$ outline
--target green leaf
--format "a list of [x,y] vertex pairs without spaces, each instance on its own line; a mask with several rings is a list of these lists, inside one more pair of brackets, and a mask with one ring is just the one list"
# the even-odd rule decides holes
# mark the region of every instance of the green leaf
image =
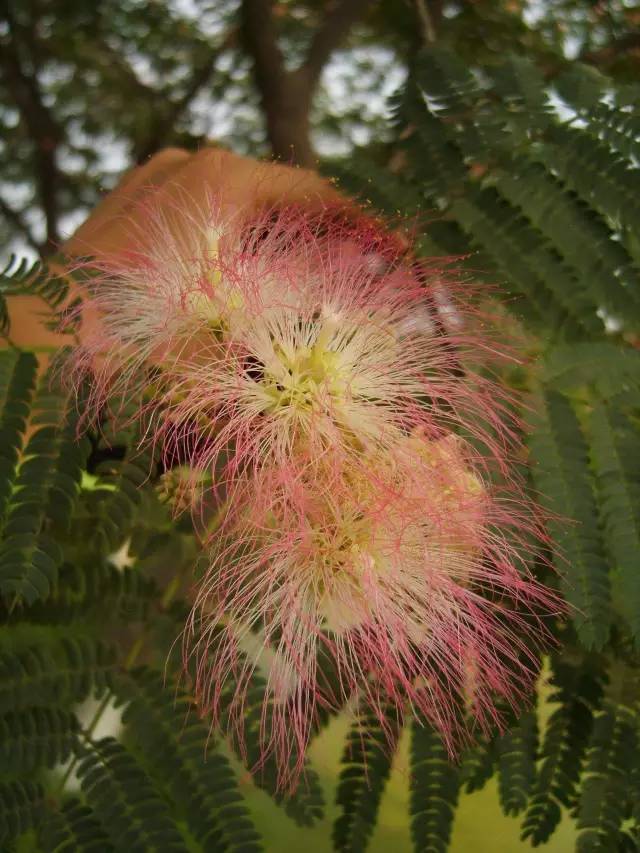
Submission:
[[460,768],[449,756],[440,735],[434,731],[426,720],[413,721],[412,730],[411,753],[410,802],[411,834],[415,853],[446,853],[448,847],[462,779]]
[[8,783],[0,783],[0,843],[7,845],[10,840],[37,825],[43,815],[44,797],[44,792],[41,785],[28,781],[16,781]]
[[494,773],[496,761],[495,739],[482,739],[465,751],[462,757],[461,766],[461,783],[468,794],[483,788]]
[[365,850],[374,829],[382,796],[391,771],[391,763],[401,729],[390,707],[383,723],[373,710],[361,710],[349,731],[342,759],[342,766],[336,796],[340,812],[333,826],[334,850],[355,853]]
[[[538,231],[513,207],[494,190],[487,189],[481,191],[473,190],[452,204],[451,211],[472,240],[494,264],[506,281],[505,291],[512,310],[537,327],[550,327],[551,335],[568,338],[578,338],[601,333],[603,327],[595,312],[597,308],[583,288],[579,280],[558,255],[547,245]],[[513,300],[513,291],[522,298]]]
[[166,804],[148,776],[127,749],[111,737],[93,743],[78,768],[83,793],[116,850],[141,851],[159,850],[168,853],[187,853],[187,847]]
[[70,712],[56,708],[48,708],[34,707],[0,716],[0,767],[2,772],[8,774],[25,774],[42,766],[51,767],[67,759],[73,747],[78,726],[75,716]]
[[[238,757],[253,774],[253,782],[268,793],[299,826],[311,826],[324,815],[324,794],[316,771],[306,761],[303,769],[301,782],[293,792],[285,792],[281,783],[283,769],[279,767],[273,754],[264,755],[264,732],[272,731],[273,713],[270,701],[265,708],[266,681],[255,672],[251,677],[249,687],[243,701],[243,727],[238,737],[232,737],[232,745]],[[235,682],[231,681],[225,685],[221,713],[224,719],[225,708],[234,700]],[[292,753],[291,760],[296,760]]]
[[561,257],[580,283],[573,291],[576,299],[574,310],[585,316],[589,314],[595,318],[597,310],[603,308],[626,325],[630,323],[637,326],[640,319],[640,275],[633,265],[633,261],[619,241],[613,239],[613,234],[605,220],[587,205],[565,190],[559,181],[538,163],[531,163],[525,158],[517,158],[504,169],[494,172],[492,181],[501,194],[522,212]]
[[62,637],[30,644],[26,647],[15,649],[0,643],[0,713],[8,712],[37,705],[62,705],[78,703],[91,694],[99,695],[109,686],[114,665],[113,651],[98,640],[80,637]]
[[18,458],[22,447],[24,431],[29,413],[36,378],[37,362],[33,354],[10,351],[0,351],[0,521],[4,520],[7,508],[14,486]]
[[535,149],[536,157],[561,178],[565,184],[587,203],[599,211],[617,227],[623,227],[637,232],[640,227],[640,174],[630,163],[620,156],[615,156],[607,144],[578,129],[564,125],[557,125],[547,131],[548,143]]
[[114,849],[96,817],[90,808],[76,799],[72,799],[63,805],[60,811],[48,814],[41,827],[39,837],[39,841],[45,853],[112,853]]
[[588,132],[595,137],[608,143],[612,148],[631,161],[640,159],[640,119],[637,110],[621,109],[601,102],[585,116]]
[[596,719],[587,757],[586,774],[581,791],[578,814],[578,826],[581,831],[578,840],[577,849],[579,853],[615,849],[620,839],[621,829],[630,804],[629,777],[640,761],[640,753],[638,741],[638,719],[629,709],[608,705]]
[[624,617],[637,644],[640,643],[640,428],[623,411],[611,404],[598,403],[593,406],[590,420],[591,456],[596,475],[605,540],[613,564],[612,577],[612,595],[614,603]]
[[521,716],[504,734],[498,737],[496,744],[500,803],[503,811],[507,815],[517,815],[526,808],[530,791],[534,782],[537,745],[537,716],[535,711],[529,711]]
[[89,449],[87,440],[78,441],[76,433],[76,417],[68,405],[67,393],[51,386],[52,378],[47,372],[41,379],[31,408],[30,427],[34,429],[23,449],[4,510],[0,548],[0,592],[12,608],[21,603],[28,605],[48,597],[57,579],[57,572],[62,560],[62,550],[52,534],[56,528],[67,529],[78,497],[81,478]]
[[552,712],[546,724],[541,750],[542,760],[530,798],[526,815],[523,824],[523,839],[529,838],[534,846],[544,843],[549,839],[561,820],[562,806],[570,808],[576,805],[578,793],[578,784],[593,726],[594,710],[598,708],[602,695],[602,687],[594,672],[594,665],[574,665],[552,658],[554,691],[551,697],[551,702],[558,705]]
[[140,670],[133,674],[131,682],[125,688],[124,695],[131,699],[123,719],[143,761],[159,783],[166,789],[184,817],[191,834],[206,851],[228,851],[238,853],[257,853],[261,848],[259,836],[252,824],[234,773],[227,759],[216,747],[210,736],[210,730],[197,716],[197,710],[188,696],[163,682],[162,676],[147,670]]
[[533,479],[542,501],[553,514],[548,526],[556,547],[555,565],[562,578],[564,592],[573,609],[572,616],[580,639],[586,648],[602,648],[608,638],[611,618],[608,567],[599,528],[598,510],[594,494],[594,484],[589,465],[588,447],[577,416],[569,398],[550,389],[533,399],[530,406],[532,431],[528,439],[531,455]]
[[603,342],[581,342],[556,346],[546,352],[541,377],[545,385],[563,393],[582,387],[592,388],[599,397],[606,398],[634,389],[640,388],[640,352],[629,347]]
[[52,259],[48,265],[41,260],[29,261],[23,258],[19,260],[16,255],[11,255],[9,262],[0,272],[0,335],[6,336],[10,335],[10,325],[4,297],[14,295],[30,295],[40,297],[49,308],[54,310],[60,307],[68,295],[69,287],[68,277],[63,277],[52,272],[51,263],[65,265],[65,259],[61,256]]

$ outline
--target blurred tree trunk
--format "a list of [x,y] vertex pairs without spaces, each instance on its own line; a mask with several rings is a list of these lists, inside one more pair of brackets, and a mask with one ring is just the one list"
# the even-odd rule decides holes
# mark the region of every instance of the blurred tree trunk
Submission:
[[312,98],[309,84],[302,73],[299,71],[291,74],[284,75],[275,91],[269,86],[265,86],[262,91],[262,101],[266,121],[268,138],[274,156],[278,159],[310,167],[316,160],[310,137],[310,113]]
[[336,0],[328,6],[324,19],[314,36],[304,61],[297,69],[287,70],[279,47],[272,0],[243,0],[241,9],[243,36],[246,50],[253,60],[254,79],[262,100],[269,142],[275,158],[305,166],[313,166],[316,159],[310,137],[310,110],[321,73],[331,55],[347,35],[352,26],[363,16],[372,0]]

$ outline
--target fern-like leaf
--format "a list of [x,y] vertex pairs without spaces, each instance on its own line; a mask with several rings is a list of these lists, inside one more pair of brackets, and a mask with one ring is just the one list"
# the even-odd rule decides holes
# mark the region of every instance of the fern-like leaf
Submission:
[[6,845],[4,849],[8,849],[8,844],[10,840],[30,829],[38,824],[42,817],[44,804],[44,792],[41,785],[28,781],[16,781],[8,783],[0,783],[0,844]]
[[549,143],[536,149],[536,156],[551,170],[558,174],[568,187],[617,225],[637,232],[640,228],[640,171],[634,168],[624,158],[615,156],[607,144],[580,130],[566,125],[556,125],[547,132]]
[[238,853],[257,853],[261,848],[258,835],[253,826],[239,789],[238,782],[226,757],[216,749],[207,726],[198,719],[192,700],[184,694],[167,688],[160,675],[147,670],[142,670],[135,673],[124,692],[133,700],[128,706],[123,719],[135,741],[136,747],[143,754],[145,763],[158,780],[162,780],[186,821],[191,834],[206,851],[234,851]]
[[0,549],[0,591],[13,607],[20,602],[32,605],[36,600],[47,598],[56,580],[58,567],[62,561],[62,551],[52,532],[56,527],[63,529],[68,526],[79,492],[80,481],[88,451],[88,442],[77,440],[75,418],[68,407],[66,394],[50,389],[51,377],[47,374],[41,380],[32,405],[30,421],[31,434],[19,460],[11,495],[5,508]]
[[613,405],[600,403],[593,406],[590,423],[591,442],[591,457],[595,469],[600,499],[600,507],[607,546],[613,560],[612,585],[613,601],[625,618],[636,641],[640,643],[640,517],[638,511],[640,504],[640,430],[624,412]]
[[[10,509],[10,503],[16,487],[17,465],[23,442],[23,435],[29,414],[36,374],[37,364],[35,357],[29,353],[18,353],[14,351],[0,352],[0,457],[0,530],[4,529]],[[11,599],[16,587],[8,575],[11,549],[6,549],[3,542],[0,560],[0,593],[7,599]]]
[[603,218],[565,189],[545,168],[523,157],[516,159],[494,175],[493,182],[501,194],[512,204],[519,209],[549,242],[572,270],[580,283],[573,293],[582,295],[575,309],[586,316],[589,312],[594,316],[599,308],[603,308],[626,323],[630,320],[637,323],[640,318],[640,274],[620,242],[612,239],[612,233]]
[[414,721],[412,728],[410,794],[411,836],[415,853],[444,853],[448,848],[462,777],[460,769],[450,758],[439,734],[435,732],[426,720]]
[[0,717],[0,769],[7,774],[25,774],[39,767],[51,767],[67,759],[74,745],[78,725],[74,714],[57,708],[34,707],[19,712],[12,712]]
[[[264,699],[267,688],[266,682],[259,674],[253,673],[243,706],[243,729],[239,736],[232,739],[233,746],[238,756],[253,773],[253,779],[256,785],[266,791],[299,826],[311,826],[324,815],[324,797],[318,776],[311,766],[305,764],[301,782],[296,790],[287,794],[283,790],[281,783],[281,771],[273,754],[263,755],[263,733],[271,730],[271,708],[264,708]],[[230,682],[225,688],[224,701],[230,703],[233,698],[234,684]]]
[[80,565],[64,562],[59,568],[57,581],[47,602],[38,602],[28,610],[28,619],[30,623],[53,625],[63,625],[78,621],[88,622],[108,611],[112,618],[128,623],[144,620],[152,602],[158,593],[157,585],[136,567],[117,568],[108,560],[97,560],[93,562]]
[[605,342],[578,342],[571,344],[555,346],[548,351],[545,357],[542,378],[546,386],[562,392],[583,388],[594,391],[598,397],[605,399],[633,389],[640,389],[640,352],[627,347]]
[[168,853],[187,853],[187,847],[166,804],[148,776],[127,749],[112,738],[105,738],[91,744],[89,751],[80,763],[78,770],[83,792],[115,849],[119,851],[147,851],[156,850]]
[[499,737],[496,743],[498,770],[499,794],[502,810],[507,815],[517,815],[526,808],[529,796],[535,777],[535,763],[537,755],[537,717],[535,711],[529,711],[521,716],[509,730]]
[[617,107],[601,102],[588,111],[584,117],[587,131],[597,138],[606,142],[617,152],[632,161],[640,161],[640,119],[636,110],[623,110]]
[[[595,312],[596,308],[576,277],[564,264],[561,257],[546,245],[539,232],[511,205],[494,190],[470,190],[466,196],[454,201],[450,209],[472,241],[487,257],[491,258],[500,274],[505,277],[507,294],[512,302],[512,309],[539,328],[543,323],[557,337],[578,338],[601,333],[603,327]],[[521,298],[513,301],[512,290],[516,291]]]
[[461,776],[461,783],[468,794],[482,789],[493,775],[497,758],[494,739],[482,739],[465,751],[462,758],[460,770]]
[[593,715],[602,697],[602,689],[592,666],[577,666],[553,660],[553,681],[555,689],[550,700],[560,705],[552,713],[546,724],[541,751],[542,763],[539,769],[523,824],[523,838],[529,838],[533,845],[546,843],[561,820],[562,806],[569,808],[575,806],[578,794],[578,784],[593,726]]
[[0,270],[0,335],[6,337],[10,335],[10,319],[6,302],[6,296],[19,294],[28,295],[37,295],[52,308],[57,308],[68,295],[68,282],[63,278],[51,273],[50,268],[38,259],[34,262],[12,255],[4,268]]
[[531,419],[533,430],[529,437],[534,481],[543,501],[558,517],[551,521],[549,528],[561,556],[556,558],[557,569],[563,577],[564,590],[569,601],[575,608],[573,618],[581,641],[588,648],[602,648],[608,637],[610,626],[610,595],[608,569],[598,525],[598,513],[594,495],[592,477],[588,462],[588,448],[578,418],[569,398],[554,391],[547,391],[533,401]]
[[383,792],[391,771],[391,763],[400,732],[393,710],[389,708],[389,713],[385,715],[386,727],[374,711],[361,710],[349,731],[342,760],[342,765],[336,798],[341,811],[334,824],[333,831],[334,849],[346,853],[357,853],[366,849],[374,829]]
[[39,836],[39,842],[45,853],[115,853],[114,849],[96,817],[90,808],[75,798],[67,802],[59,811],[48,814],[40,829]]
[[113,651],[99,641],[81,637],[52,638],[17,649],[0,645],[0,712],[5,713],[32,706],[65,705],[79,702],[93,693],[99,695],[110,685],[114,662]]
[[581,791],[578,814],[578,826],[581,831],[578,840],[577,850],[581,853],[593,853],[597,851],[615,849],[620,839],[621,828],[627,812],[630,792],[629,777],[640,761],[638,738],[638,720],[632,712],[624,707],[609,704],[596,719],[587,759],[586,774]]

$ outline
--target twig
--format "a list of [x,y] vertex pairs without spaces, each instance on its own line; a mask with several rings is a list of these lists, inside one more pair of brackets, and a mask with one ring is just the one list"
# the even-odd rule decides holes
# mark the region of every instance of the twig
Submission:
[[2,71],[34,146],[34,162],[41,205],[44,213],[46,226],[46,240],[41,250],[43,254],[51,253],[57,249],[59,240],[58,225],[59,210],[58,201],[58,190],[60,182],[60,174],[57,162],[57,149],[64,136],[63,131],[50,111],[44,103],[36,76],[27,72],[22,64],[18,49],[19,27],[9,10],[5,9],[6,18],[9,28],[9,38],[4,38],[0,55],[0,64]]
[[425,0],[415,0],[415,6],[421,28],[422,36],[425,44],[432,44],[436,42],[436,34],[434,22],[430,11]]

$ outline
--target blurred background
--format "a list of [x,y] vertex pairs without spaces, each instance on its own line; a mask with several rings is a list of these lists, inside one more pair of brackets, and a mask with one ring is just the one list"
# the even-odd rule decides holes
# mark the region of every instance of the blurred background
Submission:
[[351,158],[356,147],[383,147],[390,134],[388,97],[403,83],[422,44],[432,42],[452,47],[471,66],[485,66],[511,53],[529,56],[548,78],[554,76],[565,58],[576,58],[622,83],[637,80],[640,66],[640,8],[631,0],[354,0],[305,2],[296,0],[100,0],[87,4],[70,0],[2,0],[0,20],[0,242],[22,252],[50,253],[76,226],[125,169],[171,144],[193,149],[212,140],[241,153],[312,165],[319,159]]

